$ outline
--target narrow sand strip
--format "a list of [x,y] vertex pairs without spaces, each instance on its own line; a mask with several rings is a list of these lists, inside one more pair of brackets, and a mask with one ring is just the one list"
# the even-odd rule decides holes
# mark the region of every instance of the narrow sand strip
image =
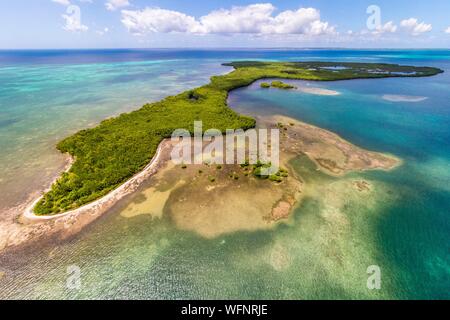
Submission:
[[160,144],[155,155],[147,166],[140,172],[131,178],[123,184],[103,197],[93,202],[73,210],[59,214],[43,216],[39,216],[34,213],[33,210],[36,205],[42,198],[42,197],[35,200],[31,205],[27,207],[22,216],[26,221],[39,221],[52,220],[71,215],[73,216],[88,213],[96,213],[103,212],[111,208],[119,200],[136,190],[143,181],[156,173],[159,165],[162,152],[162,149],[170,144],[170,140],[163,140]]
[[420,102],[424,101],[428,99],[429,98],[421,96],[417,96],[397,95],[389,95],[387,94],[382,96],[383,99],[392,102]]
[[304,93],[318,95],[331,96],[335,96],[340,95],[340,92],[328,89],[327,89],[316,87],[301,86],[296,89]]

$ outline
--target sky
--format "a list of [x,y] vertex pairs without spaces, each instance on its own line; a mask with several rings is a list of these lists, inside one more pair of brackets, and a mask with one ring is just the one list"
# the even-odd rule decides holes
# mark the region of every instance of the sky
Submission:
[[326,47],[370,48],[450,48],[450,0],[445,0],[337,0],[268,1],[260,0],[233,0],[229,1],[207,0],[18,0],[12,1],[0,0],[0,49],[120,48],[219,48]]

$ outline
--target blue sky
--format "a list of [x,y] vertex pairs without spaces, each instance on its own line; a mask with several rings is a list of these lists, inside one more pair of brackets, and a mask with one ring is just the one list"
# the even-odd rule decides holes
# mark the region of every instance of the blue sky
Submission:
[[[347,47],[372,48],[450,48],[450,1],[446,0],[397,0],[393,1],[381,0],[338,0],[268,1],[166,0],[162,1],[140,0],[17,0],[0,2],[0,19],[2,26],[0,33],[0,48],[92,48],[211,47]],[[376,5],[367,14],[367,10],[370,5]]]

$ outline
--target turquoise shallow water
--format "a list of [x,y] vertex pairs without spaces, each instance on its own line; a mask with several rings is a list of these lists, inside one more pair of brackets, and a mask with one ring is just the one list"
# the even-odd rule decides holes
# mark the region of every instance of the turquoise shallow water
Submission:
[[136,109],[148,102],[156,101],[166,96],[206,83],[211,75],[230,70],[217,63],[206,60],[189,61],[181,59],[164,59],[166,60],[102,62],[94,63],[22,64],[0,67],[0,150],[0,169],[2,173],[0,184],[0,207],[20,203],[29,192],[47,183],[62,164],[63,158],[54,148],[55,144],[64,137],[81,129],[93,126],[105,118]]
[[[389,79],[369,81],[365,80],[329,83],[324,84],[299,81],[286,81],[299,86],[321,87],[341,92],[340,96],[327,97],[301,93],[293,91],[287,92],[276,90],[262,91],[257,82],[249,88],[237,90],[231,97],[232,103],[241,106],[241,112],[282,113],[331,130],[352,142],[372,150],[391,153],[404,160],[404,165],[390,173],[372,172],[362,175],[368,179],[382,182],[399,198],[379,210],[380,216],[368,223],[374,223],[368,230],[372,233],[382,261],[388,261],[394,269],[393,281],[396,289],[395,296],[419,298],[436,297],[448,297],[449,284],[450,259],[449,255],[450,169],[449,90],[442,88],[448,76],[443,76],[439,79]],[[420,102],[390,102],[382,99],[385,94],[425,96],[427,100]]]
[[[339,91],[340,96],[322,96],[302,93],[259,89],[258,84],[232,92],[230,99],[231,106],[244,113],[285,114],[336,132],[349,141],[368,149],[391,153],[403,159],[405,164],[391,172],[356,173],[341,179],[327,177],[315,171],[312,163],[303,158],[295,159],[292,164],[305,180],[316,186],[288,222],[269,231],[241,232],[207,240],[189,232],[177,230],[168,216],[156,220],[146,215],[128,219],[119,215],[126,201],[72,239],[62,242],[41,243],[19,252],[10,252],[2,256],[0,262],[0,298],[304,298],[388,298],[415,299],[450,298],[450,51],[357,51],[341,50],[259,51],[162,51],[14,53],[0,54],[0,141],[2,152],[0,156],[2,204],[8,205],[19,201],[23,190],[32,190],[57,171],[63,160],[52,147],[58,139],[78,129],[93,125],[106,117],[135,108],[143,103],[205,83],[210,75],[228,71],[219,63],[237,59],[323,60],[391,62],[442,67],[447,73],[432,78],[408,79],[361,80],[324,83],[293,82],[300,86],[319,87]],[[367,266],[376,264],[382,269],[382,290],[372,292],[366,288]],[[349,191],[350,180],[362,178],[369,180],[376,191],[368,198]],[[80,291],[68,290],[66,268],[70,265],[80,266],[82,273],[82,286]],[[422,102],[390,102],[381,98],[386,94],[428,97]]]

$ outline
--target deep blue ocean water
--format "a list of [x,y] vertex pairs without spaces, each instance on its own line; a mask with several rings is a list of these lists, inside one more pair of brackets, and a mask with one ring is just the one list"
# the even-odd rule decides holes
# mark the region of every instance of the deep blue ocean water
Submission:
[[[157,221],[140,218],[132,220],[120,219],[117,213],[110,214],[67,243],[58,243],[56,257],[48,258],[51,247],[39,252],[23,254],[0,262],[0,271],[6,274],[0,281],[0,297],[131,298],[251,298],[450,298],[450,50],[154,50],[0,51],[0,186],[2,207],[7,207],[23,200],[27,193],[45,184],[62,165],[62,157],[54,149],[55,142],[76,130],[95,125],[104,118],[134,109],[145,103],[206,83],[210,76],[230,71],[221,63],[238,60],[381,62],[433,66],[443,69],[445,73],[434,77],[344,81],[321,83],[291,81],[297,85],[340,91],[340,96],[323,96],[293,91],[261,90],[257,84],[231,92],[229,104],[242,113],[284,114],[335,132],[358,146],[395,155],[403,160],[403,165],[392,172],[371,172],[353,175],[371,181],[375,187],[375,199],[328,199],[326,194],[345,185],[328,178],[312,176],[308,179],[323,181],[323,197],[308,199],[297,209],[292,222],[270,231],[239,233],[213,240],[207,240],[193,234],[176,230],[167,219]],[[64,285],[66,264],[79,263],[87,268],[82,292],[66,292]],[[383,289],[379,292],[368,291],[364,283],[367,265],[378,264],[383,272]],[[271,268],[271,251],[281,246],[289,258],[290,265],[282,270]],[[339,213],[346,221],[344,229],[337,221],[327,221],[322,214],[330,204],[340,203]],[[385,100],[386,95],[426,97],[424,101],[414,102]],[[45,266],[51,270],[45,275],[35,276],[34,271]],[[300,160],[295,164],[300,172],[309,165]]]

